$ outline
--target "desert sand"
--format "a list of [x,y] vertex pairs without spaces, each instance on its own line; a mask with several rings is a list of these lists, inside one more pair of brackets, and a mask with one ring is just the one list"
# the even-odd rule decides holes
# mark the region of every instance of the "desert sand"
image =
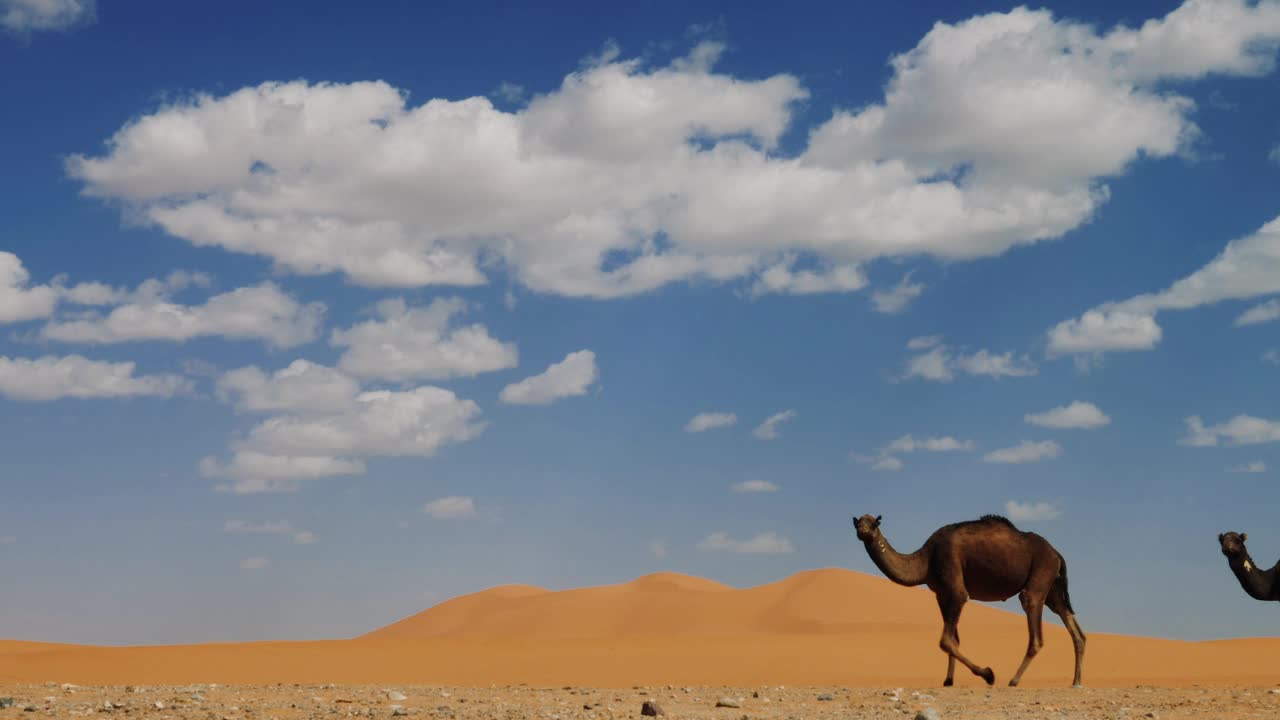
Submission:
[[[100,647],[0,640],[0,696],[10,695],[38,710],[61,714],[110,701],[158,710],[221,703],[215,717],[236,717],[230,706],[280,704],[271,716],[292,717],[289,711],[337,706],[391,712],[386,689],[394,685],[417,704],[401,702],[406,712],[448,716],[440,707],[463,716],[526,716],[500,710],[504,702],[538,717],[562,716],[637,715],[641,700],[654,698],[680,717],[882,716],[887,709],[913,716],[918,707],[964,709],[966,718],[1042,708],[1031,717],[1144,717],[1280,717],[1280,638],[1193,642],[1090,633],[1082,691],[1067,690],[1072,671],[1071,642],[1060,625],[1046,625],[1046,645],[1017,690],[1003,687],[1026,649],[1026,624],[1022,614],[976,603],[967,606],[961,624],[962,649],[971,657],[996,669],[995,689],[960,669],[956,688],[940,688],[947,661],[937,646],[941,626],[933,594],[923,588],[902,588],[878,577],[842,569],[805,571],[775,583],[741,590],[690,576],[662,573],[615,585],[554,592],[530,586],[504,586],[450,600],[351,640],[135,647]],[[720,697],[740,698],[744,710],[713,707]],[[472,694],[470,710],[440,699]],[[125,685],[151,686],[144,698],[130,698]],[[62,683],[100,687],[64,690]]]

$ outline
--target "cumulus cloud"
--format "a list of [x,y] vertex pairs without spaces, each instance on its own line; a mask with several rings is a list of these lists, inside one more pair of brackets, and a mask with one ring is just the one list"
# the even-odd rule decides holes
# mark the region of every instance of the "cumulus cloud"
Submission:
[[774,414],[765,419],[762,423],[753,430],[753,434],[759,439],[764,440],[770,440],[775,439],[780,436],[779,425],[792,419],[796,416],[796,411],[788,409]]
[[651,552],[655,557],[662,558],[668,556],[668,545],[666,540],[662,539],[656,539],[650,542],[649,547]]
[[794,548],[788,539],[774,532],[761,533],[747,540],[735,540],[726,533],[722,532],[716,532],[709,535],[698,543],[698,549],[706,551],[727,552],[741,554],[764,554],[768,555],[787,554],[794,552]]
[[951,436],[927,437],[920,438],[907,434],[896,439],[873,454],[869,455],[851,454],[852,458],[860,462],[871,464],[873,470],[886,471],[899,471],[906,465],[897,455],[918,452],[940,452],[971,451],[977,446],[970,440],[959,440]]
[[385,300],[375,307],[379,319],[359,323],[348,329],[333,331],[330,344],[347,348],[338,363],[343,370],[359,377],[396,381],[469,377],[487,372],[515,367],[519,358],[514,343],[503,343],[491,337],[483,324],[451,327],[451,320],[466,310],[466,303],[458,298],[440,298],[423,307],[410,307],[401,299]]
[[93,22],[95,18],[95,8],[96,0],[0,0],[0,26],[8,31],[18,33],[27,33],[35,31],[62,31]]
[[152,375],[134,375],[136,364],[132,362],[108,362],[91,360],[79,355],[57,356],[48,355],[36,359],[0,357],[0,394],[15,400],[36,401],[48,401],[66,398],[88,399],[139,396],[167,397],[191,391],[192,385],[190,381],[180,376],[170,374]]
[[707,430],[733,426],[737,421],[737,414],[721,412],[708,412],[698,414],[689,420],[684,428],[684,432],[695,433],[702,432]]
[[460,496],[441,497],[424,505],[423,512],[436,519],[449,519],[471,517],[476,514],[475,504],[472,498]]
[[295,529],[292,524],[287,521],[268,521],[257,524],[241,520],[229,520],[224,525],[223,532],[231,534],[246,534],[287,535],[291,536],[295,544],[310,544],[316,542],[318,538],[313,532]]
[[595,353],[589,350],[581,350],[568,354],[564,360],[551,365],[542,373],[506,386],[501,391],[499,397],[502,402],[510,404],[545,405],[562,398],[584,395],[597,379],[599,374],[595,361]]
[[897,314],[905,311],[912,301],[921,295],[925,287],[923,283],[911,283],[911,276],[909,272],[891,289],[883,291],[874,291],[871,297],[874,309],[878,312],[886,314]]
[[1055,442],[1051,441],[1023,441],[1015,446],[994,450],[984,455],[983,460],[988,463],[1009,464],[1017,464],[1034,462],[1058,457],[1063,449]]
[[242,560],[240,567],[246,570],[261,570],[267,567],[270,562],[268,558],[258,556],[260,557],[252,557]]
[[1056,407],[1044,412],[1024,415],[1024,421],[1029,424],[1058,429],[1091,429],[1105,426],[1111,422],[1110,418],[1091,402],[1075,401],[1068,405]]
[[733,492],[740,493],[771,493],[779,490],[779,486],[773,483],[762,480],[749,480],[732,485]]
[[1005,502],[1005,510],[1009,519],[1016,522],[1035,522],[1053,519],[1061,514],[1060,510],[1046,502],[1022,502],[1012,500]]
[[301,304],[269,282],[216,295],[199,305],[180,305],[162,296],[139,298],[116,307],[105,315],[89,313],[79,318],[55,321],[44,327],[43,336],[53,340],[78,343],[112,343],[153,340],[184,342],[197,337],[218,336],[230,339],[260,339],[277,348],[288,348],[311,341],[318,335],[326,307],[319,303]]
[[1248,445],[1280,442],[1280,422],[1242,414],[1220,424],[1205,427],[1199,416],[1190,416],[1185,419],[1187,434],[1179,440],[1179,444],[1194,447],[1203,447],[1216,446],[1223,442],[1228,445]]
[[1012,247],[1056,238],[1088,221],[1108,196],[1106,182],[1141,157],[1167,157],[1184,151],[1197,136],[1192,102],[1167,84],[1211,74],[1255,75],[1267,70],[1279,32],[1274,5],[1191,1],[1163,18],[1107,31],[1024,8],[933,26],[914,48],[895,56],[883,99],[852,110],[841,109],[810,132],[807,145],[791,156],[776,150],[807,90],[790,74],[748,79],[715,70],[721,47],[709,42],[664,67],[604,52],[514,112],[497,109],[486,96],[408,103],[408,94],[383,82],[324,83],[270,82],[221,95],[194,95],[137,117],[116,131],[100,156],[73,155],[66,167],[88,195],[119,201],[138,217],[187,242],[270,258],[280,269],[306,274],[340,272],[355,282],[372,286],[475,285],[498,267],[534,290],[570,296],[617,297],[689,280],[748,281],[756,292],[846,292],[866,285],[859,267],[876,258],[932,256],[954,261],[999,255]]
[[[1123,301],[1107,303],[1086,312],[1079,318],[1061,322],[1049,331],[1049,351],[1051,355],[1153,349],[1160,340],[1163,332],[1155,320],[1159,312],[1185,310],[1229,300],[1241,300],[1280,293],[1280,218],[1275,218],[1251,235],[1229,242],[1220,254],[1204,266],[1159,292],[1138,295]],[[1280,317],[1280,306],[1272,301],[1249,309],[1234,321],[1237,326],[1253,325]]]
[[224,373],[217,379],[217,394],[222,401],[234,403],[239,410],[250,412],[272,412],[285,411],[308,412],[327,412],[340,411],[351,406],[360,390],[358,382],[338,370],[299,359],[286,367],[269,375],[255,366],[249,366]]
[[201,462],[201,472],[207,477],[225,478],[233,482],[224,488],[239,493],[296,491],[302,480],[364,473],[363,459],[374,457],[431,457],[443,446],[470,441],[482,432],[485,424],[479,420],[480,410],[476,404],[441,388],[425,386],[403,391],[378,390],[360,393],[348,407],[328,413],[288,413],[271,417],[253,427],[244,437],[233,444],[231,459],[225,463],[209,456]]
[[1009,377],[1026,377],[1038,374],[1038,368],[1026,355],[1016,356],[1012,351],[996,354],[984,349],[973,352],[956,352],[942,341],[938,335],[911,339],[906,348],[916,353],[908,358],[902,379],[918,378],[938,382],[952,382],[959,373],[996,378]]
[[49,285],[30,285],[30,275],[19,258],[13,253],[0,250],[0,324],[18,322],[47,317],[53,312],[58,300],[58,291]]
[[1252,461],[1251,462],[1230,468],[1228,468],[1228,472],[1251,473],[1261,473],[1266,472],[1267,467],[1264,461]]

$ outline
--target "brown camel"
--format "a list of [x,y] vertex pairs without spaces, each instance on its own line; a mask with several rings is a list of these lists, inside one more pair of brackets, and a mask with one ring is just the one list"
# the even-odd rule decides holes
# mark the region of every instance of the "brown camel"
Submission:
[[1280,569],[1280,562],[1268,570],[1262,570],[1254,563],[1245,546],[1247,533],[1226,532],[1218,536],[1222,553],[1228,558],[1229,567],[1235,575],[1246,593],[1255,599],[1265,601],[1280,601],[1280,583],[1275,580]]
[[866,515],[854,519],[857,536],[864,544],[873,562],[892,582],[907,586],[927,585],[936,595],[944,625],[939,647],[948,655],[948,668],[944,686],[953,686],[956,659],[991,685],[996,681],[992,669],[979,667],[959,652],[958,621],[966,600],[1003,601],[1017,594],[1028,619],[1029,642],[1026,655],[1009,685],[1016,687],[1031,661],[1043,645],[1041,617],[1045,605],[1061,617],[1073,641],[1075,653],[1074,686],[1079,687],[1086,638],[1075,619],[1068,593],[1065,558],[1046,540],[1037,534],[1018,530],[1007,518],[988,514],[978,520],[947,525],[935,531],[918,551],[905,555],[894,550],[880,531],[881,517]]

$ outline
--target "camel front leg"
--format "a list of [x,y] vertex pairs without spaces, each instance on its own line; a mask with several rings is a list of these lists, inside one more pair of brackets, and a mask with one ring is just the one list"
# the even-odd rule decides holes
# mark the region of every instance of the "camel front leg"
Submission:
[[1027,617],[1029,638],[1027,650],[1022,662],[1009,684],[1011,688],[1018,685],[1022,676],[1035,656],[1043,646],[1042,625],[1042,613],[1044,605],[1044,598],[1030,593],[1024,590],[1020,595],[1020,600]]
[[948,666],[946,678],[944,682],[944,687],[951,687],[954,683],[954,673],[956,662],[955,657],[948,654]]
[[967,599],[964,595],[954,596],[948,596],[943,592],[938,592],[937,597],[943,618],[944,626],[940,642],[940,647],[949,657],[949,665],[948,680],[952,680],[952,671],[954,667],[954,662],[958,660],[967,667],[976,675],[983,678],[989,686],[994,684],[995,677],[991,667],[981,668],[959,652],[959,644],[958,625],[960,613]]

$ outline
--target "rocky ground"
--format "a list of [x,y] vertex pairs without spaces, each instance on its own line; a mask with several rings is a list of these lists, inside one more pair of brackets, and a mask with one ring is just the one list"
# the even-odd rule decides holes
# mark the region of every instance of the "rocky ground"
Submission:
[[1230,687],[1066,689],[953,688],[905,689],[784,687],[635,687],[626,689],[509,687],[467,688],[428,686],[385,687],[320,685],[234,686],[217,685],[94,687],[48,683],[40,685],[0,685],[0,718],[63,717],[117,715],[162,719],[238,720],[401,716],[458,720],[585,720],[593,718],[641,718],[655,703],[662,718],[702,718],[722,720],[828,718],[850,719],[903,718],[909,720],[1116,719],[1204,719],[1280,718],[1280,687]]

